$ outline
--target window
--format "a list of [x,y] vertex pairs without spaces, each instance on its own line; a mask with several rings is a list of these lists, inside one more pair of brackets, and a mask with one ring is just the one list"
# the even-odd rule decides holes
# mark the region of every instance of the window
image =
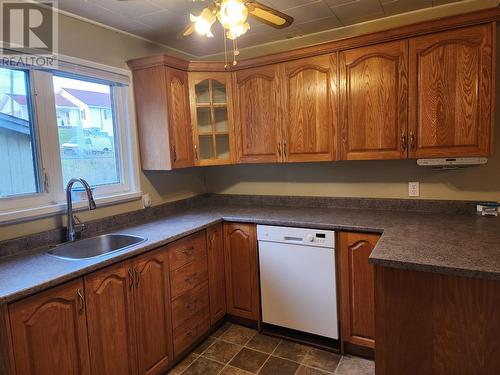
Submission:
[[61,71],[34,70],[29,67],[15,68],[0,66],[0,222],[15,220],[55,213],[64,209],[66,184],[72,178],[85,178],[93,188],[97,204],[106,204],[139,197],[138,168],[135,135],[129,123],[128,103],[129,91],[129,73],[120,69],[110,68],[76,59],[67,58],[60,62]]
[[88,119],[84,118],[64,126],[58,126],[58,133],[64,186],[72,178],[76,176],[84,178],[93,186],[115,184],[120,182],[119,169],[119,163],[115,141],[115,124],[112,116],[108,119],[103,119],[100,115],[102,110],[108,110],[112,113],[112,100],[111,95],[112,89],[110,85],[92,82],[82,79],[54,76],[53,81],[56,109],[56,113],[62,113],[73,109],[77,114],[79,110],[85,111],[87,108],[91,114]]
[[0,68],[0,198],[11,197],[39,192],[38,183],[36,149],[31,104],[31,98],[28,72],[24,70],[19,70]]

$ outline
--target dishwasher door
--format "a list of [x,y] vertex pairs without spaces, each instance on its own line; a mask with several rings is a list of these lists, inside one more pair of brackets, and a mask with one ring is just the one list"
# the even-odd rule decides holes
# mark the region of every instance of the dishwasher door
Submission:
[[277,242],[259,241],[259,255],[261,290],[262,316],[262,322],[335,339],[339,337],[338,330],[335,260],[334,248],[328,248]]

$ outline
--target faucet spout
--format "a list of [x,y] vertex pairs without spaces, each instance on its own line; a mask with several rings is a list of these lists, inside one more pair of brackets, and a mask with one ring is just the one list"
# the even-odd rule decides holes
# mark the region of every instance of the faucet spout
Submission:
[[89,210],[93,210],[97,207],[93,197],[93,194],[90,186],[87,181],[82,178],[72,178],[68,183],[66,188],[67,208],[67,241],[75,241],[77,236],[76,237],[75,220],[73,215],[72,198],[71,192],[74,184],[79,183],[83,186],[86,192],[88,200],[88,206]]

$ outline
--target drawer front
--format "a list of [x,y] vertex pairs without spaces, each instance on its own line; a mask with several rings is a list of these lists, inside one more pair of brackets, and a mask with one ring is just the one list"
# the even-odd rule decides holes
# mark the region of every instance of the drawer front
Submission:
[[208,283],[203,283],[195,289],[184,294],[175,299],[172,303],[172,320],[174,329],[178,327],[195,315],[209,306],[209,294]]
[[183,324],[174,330],[174,357],[177,357],[199,338],[208,331],[210,327],[209,310],[208,306],[197,314],[188,320]]
[[169,258],[170,270],[175,270],[202,257],[206,257],[206,234],[204,230],[200,232],[177,241],[169,245]]
[[194,288],[204,282],[208,280],[208,272],[207,257],[203,257],[176,270],[170,272],[171,290],[171,299],[173,300],[182,294]]

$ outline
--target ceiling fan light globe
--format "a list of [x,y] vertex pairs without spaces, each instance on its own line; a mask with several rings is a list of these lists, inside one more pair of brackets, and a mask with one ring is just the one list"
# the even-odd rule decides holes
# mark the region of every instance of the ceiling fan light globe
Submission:
[[199,16],[195,16],[191,14],[190,15],[191,22],[195,23],[194,24],[195,30],[198,34],[203,35],[208,37],[212,37],[214,36],[211,31],[211,27],[217,18],[212,13],[209,8],[205,8],[200,14]]
[[220,9],[217,14],[217,18],[218,18],[223,27],[229,30],[235,27],[245,24],[246,20],[248,16],[248,10],[242,0],[223,0],[220,5]]

